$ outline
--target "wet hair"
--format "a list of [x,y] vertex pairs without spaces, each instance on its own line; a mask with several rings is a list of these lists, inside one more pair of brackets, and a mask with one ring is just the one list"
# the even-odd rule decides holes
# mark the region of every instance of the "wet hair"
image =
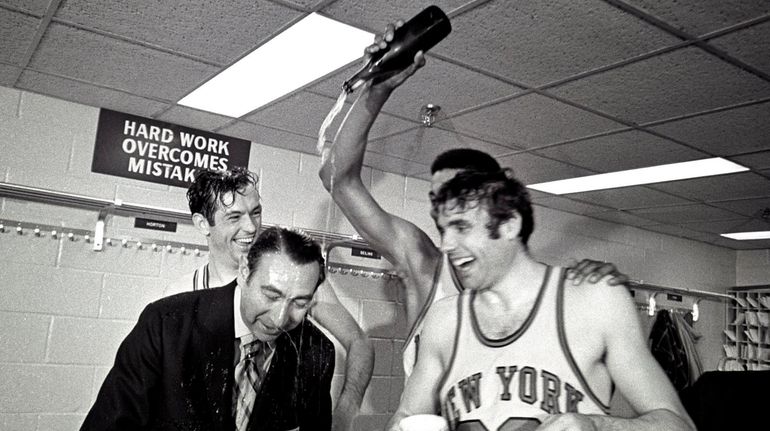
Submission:
[[317,241],[301,231],[274,226],[266,229],[259,234],[250,248],[247,259],[250,278],[258,266],[262,256],[269,253],[286,255],[293,262],[302,265],[317,262],[319,266],[319,275],[316,288],[326,279],[325,262],[321,247]]
[[470,170],[489,172],[495,172],[500,170],[501,166],[492,156],[485,152],[469,148],[460,148],[456,149],[451,149],[440,154],[436,157],[431,166],[431,175],[438,171],[445,169]]
[[218,207],[226,208],[233,204],[226,204],[224,199],[227,194],[241,193],[249,185],[256,187],[258,182],[257,175],[241,167],[233,167],[228,170],[222,170],[200,169],[196,172],[194,180],[186,193],[191,214],[200,213],[206,218],[210,225],[214,226],[214,214]]
[[499,225],[513,218],[518,214],[521,218],[521,228],[519,234],[522,244],[526,246],[534,227],[533,213],[529,193],[523,184],[512,176],[510,169],[503,169],[493,172],[469,171],[461,172],[441,186],[437,193],[431,199],[431,213],[434,218],[441,212],[458,210],[465,211],[483,205],[488,213],[490,221],[486,226],[489,232],[490,238],[499,239]]

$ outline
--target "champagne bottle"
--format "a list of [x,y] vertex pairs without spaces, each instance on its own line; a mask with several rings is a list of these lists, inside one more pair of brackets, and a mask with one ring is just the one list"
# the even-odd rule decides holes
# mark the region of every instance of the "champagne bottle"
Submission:
[[405,69],[413,62],[415,54],[421,50],[425,52],[434,46],[448,35],[451,31],[451,25],[449,19],[439,7],[432,5],[425,9],[394,31],[393,38],[386,48],[375,52],[364,66],[351,77],[343,83],[343,88],[346,93],[350,93],[367,81],[379,82]]

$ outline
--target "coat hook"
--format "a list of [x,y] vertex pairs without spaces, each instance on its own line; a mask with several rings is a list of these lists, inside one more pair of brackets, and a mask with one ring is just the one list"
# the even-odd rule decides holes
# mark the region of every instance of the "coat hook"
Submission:
[[87,243],[89,243],[91,239],[90,235],[86,234],[85,236],[84,234],[84,241]]
[[140,250],[142,249],[142,245],[141,241],[136,241],[136,247],[139,251]]
[[17,226],[16,230],[17,234],[22,235],[23,235],[23,228],[21,226]]
[[51,236],[53,239],[57,239],[58,238],[58,234],[57,230],[52,230],[51,232]]
[[74,241],[75,239],[75,235],[71,232],[70,231],[67,235],[67,237],[70,241]]
[[152,251],[157,251],[158,249],[158,248],[157,244],[153,243],[151,246]]
[[168,253],[172,253],[173,249],[171,245],[167,245],[165,248]]
[[656,297],[657,293],[652,293],[649,295],[648,302],[648,316],[654,316],[656,311]]
[[41,236],[41,232],[40,228],[36,227],[33,231],[34,235],[38,237]]
[[692,308],[692,316],[693,322],[694,322],[698,321],[699,317],[699,305],[700,299],[696,299],[693,303]]
[[0,223],[0,233],[6,232],[5,231],[5,225],[2,223]]

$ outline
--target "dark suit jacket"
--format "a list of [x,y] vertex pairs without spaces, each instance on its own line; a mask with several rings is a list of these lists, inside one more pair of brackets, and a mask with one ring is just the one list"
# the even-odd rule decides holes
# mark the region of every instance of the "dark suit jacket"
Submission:
[[[149,304],[142,313],[136,325],[119,347],[113,366],[80,430],[233,430],[232,393],[235,349],[234,338],[233,299],[235,282],[223,287],[179,294]],[[334,367],[334,345],[313,324],[306,320],[291,332],[282,334],[276,341],[276,349],[266,378],[262,385],[249,422],[249,429],[285,431],[299,428],[303,431],[331,429],[331,408],[330,385]]]

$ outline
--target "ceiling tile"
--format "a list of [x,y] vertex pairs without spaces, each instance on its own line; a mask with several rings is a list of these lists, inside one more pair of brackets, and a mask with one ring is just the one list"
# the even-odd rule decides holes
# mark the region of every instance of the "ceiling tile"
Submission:
[[[311,137],[317,138],[320,130],[320,126],[335,103],[335,99],[305,91],[301,91],[244,117],[245,120],[259,124],[263,124]],[[417,123],[411,123],[384,113],[379,115],[370,132],[370,140],[400,132],[417,126]],[[326,131],[326,138],[332,140],[351,106],[347,102]]]
[[728,158],[737,163],[750,168],[755,169],[766,169],[770,168],[770,151],[764,151],[755,153],[739,156],[735,156]]
[[145,42],[176,52],[195,56],[224,65],[230,64],[271,37],[292,20],[299,17],[302,13],[267,1],[239,0],[218,1],[202,0],[187,0],[183,2],[174,2],[150,0],[111,2],[100,0],[66,0],[56,13],[55,18],[72,22],[85,27],[107,32],[134,40]]
[[[417,120],[422,107],[429,103],[437,105],[441,108],[438,118],[450,116],[459,111],[475,107],[501,97],[513,95],[521,91],[520,88],[463,67],[430,56],[426,61],[426,65],[394,92],[383,108],[383,112],[388,112]],[[356,64],[309,88],[334,98],[339,95],[342,83],[356,72],[359,65]]]
[[722,50],[733,57],[757,68],[767,74],[770,74],[770,37],[770,22],[764,22],[764,23],[731,33],[721,37],[709,40],[708,43]]
[[538,94],[528,94],[508,101],[483,108],[448,120],[451,125],[458,130],[466,131],[486,137],[498,143],[526,148],[541,146],[592,135],[621,128],[620,124],[589,112]]
[[677,28],[695,36],[727,27],[770,12],[770,4],[764,1],[748,0],[683,0],[671,1],[649,0],[624,0],[628,3],[636,6]]
[[770,195],[770,180],[752,172],[740,173],[685,180],[656,184],[652,187],[659,190],[678,195],[709,202],[743,198],[762,197]]
[[219,130],[218,132],[225,135],[249,140],[255,143],[273,147],[281,148],[300,152],[308,154],[316,154],[316,140],[309,137],[297,134],[243,121],[237,121]]
[[3,64],[0,64],[0,85],[11,86],[15,83],[18,76],[21,71],[21,68],[16,67]]
[[175,105],[158,116],[159,120],[194,128],[201,130],[205,130],[213,132],[231,122],[233,118],[194,109],[185,106]]
[[41,17],[44,15],[52,0],[2,0],[1,4],[3,3],[38,16]]
[[297,6],[305,10],[309,11],[314,9],[318,5],[325,2],[325,0],[284,0],[284,2]]
[[[30,67],[36,70],[126,91],[143,96],[172,101],[176,101],[218,70],[212,66],[163,52],[67,26],[51,23],[30,63]],[[93,61],[96,57],[100,61]]]
[[687,205],[666,207],[648,208],[628,211],[629,213],[657,221],[661,223],[673,224],[686,222],[709,221],[735,219],[737,214],[718,208],[711,207],[703,204],[694,204],[692,205]]
[[10,63],[22,66],[27,54],[28,49],[30,49],[37,29],[42,20],[24,14],[13,12],[0,7],[0,38],[3,42],[0,45],[0,62]]
[[678,223],[682,226],[695,231],[705,232],[718,234],[723,233],[728,233],[752,231],[760,231],[770,229],[770,224],[764,221],[745,217],[743,218],[735,218],[727,220],[705,222],[689,223]]
[[770,96],[770,83],[725,62],[697,48],[689,47],[650,58],[549,89],[552,93],[592,108],[639,124],[683,115]]
[[106,108],[145,117],[152,117],[166,107],[164,103],[130,94],[122,91],[118,91],[64,78],[27,70],[22,73],[16,86],[18,88],[67,100],[99,108]]
[[600,205],[623,210],[637,208],[656,207],[677,204],[686,204],[691,202],[681,198],[645,187],[637,186],[587,192],[569,194],[565,196]]
[[367,151],[364,158],[364,165],[386,172],[408,176],[413,175],[417,172],[429,172],[429,166],[424,164],[418,163],[416,161]]
[[377,139],[371,139],[367,149],[374,152],[414,161],[427,165],[431,164],[437,155],[450,149],[471,147],[488,153],[494,156],[509,153],[511,149],[482,141],[436,127],[429,127],[418,126],[406,132]]
[[536,154],[540,154],[600,172],[609,172],[705,158],[709,155],[648,133],[636,130],[633,130],[579,141],[535,151]]
[[770,194],[768,197],[752,199],[744,199],[710,203],[711,205],[726,209],[746,216],[753,216],[755,217],[760,216],[766,212],[769,220],[770,220]]
[[650,225],[657,223],[656,221],[641,217],[622,211],[611,211],[607,212],[594,213],[586,216],[610,222],[638,227]]
[[429,5],[436,5],[449,15],[453,10],[467,3],[467,0],[391,0],[384,2],[377,0],[337,0],[321,10],[323,14],[340,21],[355,25],[372,32],[381,33],[385,30],[387,24],[394,22],[399,19],[406,21]]
[[643,229],[661,233],[673,236],[701,241],[715,241],[717,238],[716,234],[699,232],[688,229],[686,227],[664,224],[659,225],[642,226]]
[[582,215],[608,211],[612,209],[611,208],[593,205],[582,202],[559,196],[544,196],[546,197],[532,198],[532,203],[536,205]]
[[741,241],[734,240],[727,238],[721,237],[713,243],[715,245],[736,250],[759,250],[770,249],[770,240],[763,240]]
[[580,176],[590,175],[592,172],[582,168],[570,165],[554,160],[527,153],[521,153],[508,156],[498,157],[499,163],[504,167],[511,168],[515,177],[525,184],[532,184],[549,181]]
[[770,102],[733,109],[693,117],[649,127],[650,129],[689,144],[711,154],[723,156],[761,150],[770,149]]
[[[497,1],[488,2],[457,17],[452,22],[454,29],[446,44],[440,44],[435,48],[436,52],[451,58],[461,60],[481,69],[512,80],[530,85],[541,85],[638,55],[677,42],[675,38],[604,2],[592,0],[570,0],[548,1],[529,0],[513,2]],[[513,55],[494,55],[507,52]]]

